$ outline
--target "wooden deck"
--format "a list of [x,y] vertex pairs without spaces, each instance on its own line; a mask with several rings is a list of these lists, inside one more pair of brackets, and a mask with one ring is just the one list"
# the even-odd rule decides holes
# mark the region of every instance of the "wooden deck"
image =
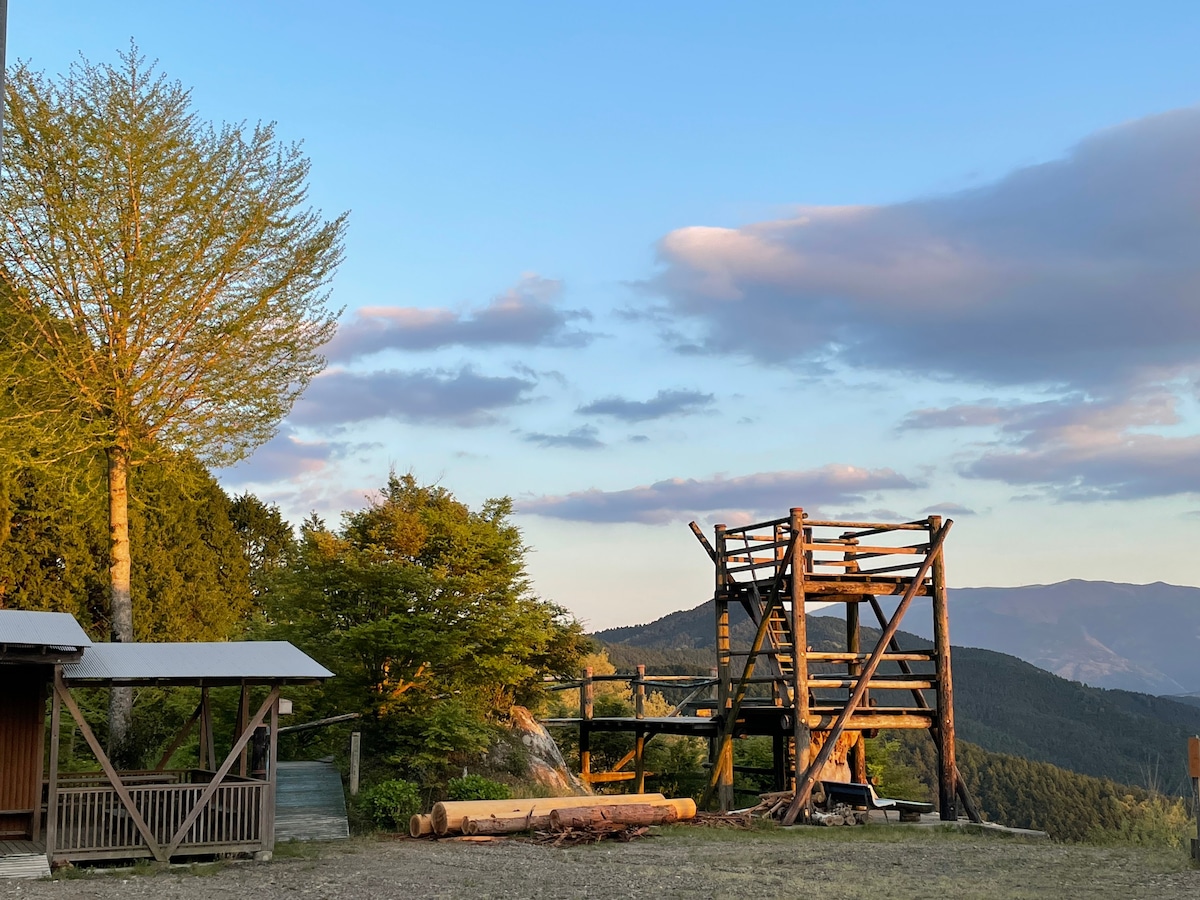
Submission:
[[22,840],[0,840],[0,878],[38,878],[50,876],[50,872],[45,853],[44,843]]

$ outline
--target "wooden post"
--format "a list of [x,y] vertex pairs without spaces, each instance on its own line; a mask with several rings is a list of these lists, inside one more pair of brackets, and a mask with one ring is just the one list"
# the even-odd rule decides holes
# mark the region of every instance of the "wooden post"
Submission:
[[788,774],[786,762],[789,738],[784,733],[777,733],[772,736],[772,791],[782,791],[787,789]]
[[[939,765],[939,814],[942,821],[957,821],[957,769],[956,764],[950,639],[944,553],[937,553],[931,569],[931,584],[937,683],[937,737]],[[928,522],[931,542],[942,526],[942,517],[930,516]]]
[[[249,693],[247,684],[244,680],[241,684],[238,713],[236,721],[235,733],[240,735],[244,729],[249,716]],[[239,757],[239,777],[247,777],[247,761],[248,747],[243,749]]]
[[268,765],[268,782],[264,789],[263,842],[263,850],[269,853],[273,852],[275,841],[276,793],[277,786],[279,711],[279,687],[272,687],[273,696],[270,709]]
[[356,731],[351,734],[350,750],[349,773],[349,791],[351,796],[355,796],[359,793],[360,770],[361,732]]
[[580,778],[586,784],[590,785],[591,769],[590,738],[590,723],[594,715],[594,696],[593,667],[585,667],[580,689],[581,701],[581,718],[579,740],[580,766]]
[[[847,652],[856,654],[861,651],[860,605],[859,598],[848,598],[846,605],[846,618]],[[862,731],[854,732],[855,743],[849,748],[848,759],[852,780],[857,783],[866,783],[867,776],[865,742]],[[844,555],[849,564],[845,571],[850,574],[860,571],[854,553],[852,549]],[[861,664],[856,659],[848,662],[847,671],[851,680],[855,679],[861,671]],[[850,534],[844,534],[840,537],[853,547],[859,542]],[[864,702],[869,702],[869,694],[864,696]]]
[[[797,543],[791,562],[791,587],[793,654],[792,714],[793,718],[793,777],[798,788],[807,776],[811,760],[811,732],[809,724],[810,707],[809,700],[805,595],[805,576],[810,554],[805,550],[804,515],[802,508],[791,508],[790,513],[790,530]],[[807,820],[807,809],[801,820]],[[787,825],[796,821],[794,815]]]
[[30,837],[33,842],[38,842],[41,837],[41,799],[45,759],[45,751],[46,731],[44,726],[45,712],[45,706],[48,685],[42,682],[39,686],[40,698],[38,738],[38,745],[36,753],[38,768],[33,794],[34,798],[30,829]]
[[[729,577],[726,572],[727,552],[726,524],[716,524],[714,529],[716,558],[714,601],[718,679],[718,715],[723,727],[731,712],[732,701],[730,624],[728,586]],[[715,749],[715,758],[713,762],[718,805],[722,812],[728,812],[734,806],[733,773],[732,728],[722,727],[722,734]]]
[[[636,731],[635,744],[635,769],[634,792],[638,794],[643,793],[645,780],[644,751],[646,739],[644,730],[640,725]],[[645,716],[645,665],[639,664],[636,669],[636,675],[634,683],[634,703],[635,719],[642,720]]]
[[[61,730],[61,699],[56,691],[52,691],[52,702],[48,770],[47,817],[45,838],[46,842],[46,853],[48,865],[53,866],[57,840],[58,808],[58,782],[59,750]],[[54,678],[57,683],[61,676],[61,666],[54,666]]]

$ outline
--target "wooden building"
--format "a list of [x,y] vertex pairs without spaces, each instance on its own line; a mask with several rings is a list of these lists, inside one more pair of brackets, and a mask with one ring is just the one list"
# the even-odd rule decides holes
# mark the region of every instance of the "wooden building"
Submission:
[[[309,684],[333,674],[287,642],[156,644],[90,643],[70,615],[0,610],[0,796],[5,804],[0,816],[9,837],[2,850],[42,853],[49,862],[141,858],[167,859],[221,853],[261,853],[273,850],[280,689],[287,684]],[[76,688],[150,687],[190,686],[201,689],[197,708],[152,769],[118,772],[95,736],[72,693]],[[240,687],[239,711],[231,745],[218,753],[209,691],[215,687]],[[72,720],[97,763],[95,772],[59,772],[59,739],[65,715]],[[199,731],[200,759],[195,768],[170,768],[172,757],[195,728]],[[49,735],[44,732],[48,696]]]
[[[943,544],[953,523],[936,516],[901,524],[810,519],[797,507],[786,517],[735,528],[717,525],[711,543],[694,522],[691,527],[714,565],[715,698],[680,705],[677,716],[597,719],[591,715],[590,683],[581,684],[581,717],[547,723],[578,725],[584,781],[605,782],[633,773],[594,773],[589,770],[590,735],[597,731],[632,731],[636,737],[635,750],[622,765],[633,762],[642,784],[640,751],[654,734],[681,734],[708,737],[712,749],[709,797],[723,810],[734,808],[734,740],[755,734],[773,739],[775,788],[795,795],[783,818],[786,825],[806,816],[814,788],[820,780],[866,782],[863,734],[885,729],[920,729],[930,733],[938,753],[938,807],[942,820],[956,820],[960,809],[977,822],[979,815],[959,775],[955,759],[952,675]],[[807,637],[807,617],[816,604],[841,610],[845,621],[845,641],[836,649],[813,650]],[[901,648],[894,638],[909,611],[932,618],[933,648]],[[755,626],[750,643],[737,646],[732,637],[731,609],[741,609]],[[656,680],[640,672],[630,679],[636,699]],[[880,631],[873,647],[863,645],[863,624]]]

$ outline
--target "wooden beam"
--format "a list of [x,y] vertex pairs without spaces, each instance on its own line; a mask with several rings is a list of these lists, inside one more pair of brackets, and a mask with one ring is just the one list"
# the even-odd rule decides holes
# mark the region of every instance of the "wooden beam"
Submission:
[[961,800],[971,822],[976,823],[982,823],[982,818],[980,812],[975,802],[966,785],[961,773],[956,766],[954,772],[958,793]]
[[54,688],[76,723],[118,797],[156,860],[163,862],[168,862],[169,855],[164,853],[132,799],[129,793],[66,686],[60,668],[55,667]]
[[[716,558],[714,605],[715,625],[715,641],[717,656],[717,715],[726,716],[732,700],[731,647],[730,636],[729,599],[728,583],[731,579],[726,561],[727,551],[726,525],[716,524],[714,530]],[[713,764],[710,774],[710,784],[715,787],[719,809],[723,812],[731,808],[734,802],[733,781],[732,744],[722,736],[715,740]]]
[[262,835],[263,849],[268,852],[272,852],[275,844],[275,827],[278,761],[278,722],[279,708],[278,687],[275,687],[275,700],[270,707],[270,721],[268,763],[268,783],[264,790],[266,807],[263,818]]
[[[806,593],[806,558],[801,552],[794,552],[791,563],[791,585],[793,660],[793,674],[792,695],[793,720],[792,777],[798,788],[803,774],[809,769],[811,750],[811,737],[807,662]],[[806,540],[803,508],[791,508],[790,513],[790,526],[792,538],[802,542]],[[793,823],[800,810],[800,804],[795,804],[795,811],[791,818]],[[807,806],[807,797],[803,800]]]
[[[944,821],[957,821],[957,776],[950,637],[944,557],[939,553],[932,563],[933,630],[936,656],[938,729],[937,734],[939,765],[939,816]],[[941,516],[930,516],[930,534],[941,528]]]
[[[916,589],[942,551],[945,539],[954,521],[947,519],[930,543],[930,552],[918,570],[870,657],[864,666],[857,685],[835,722],[817,757],[807,769],[802,779],[798,777],[795,795],[783,819],[783,825],[790,825],[794,823],[802,807],[806,806],[820,771],[831,755],[837,740],[867,691],[867,686],[881,662],[885,650],[901,624],[904,615],[916,594]],[[797,757],[801,749],[797,746]],[[797,665],[797,671],[804,667]]]
[[[646,738],[644,730],[640,728],[636,731],[635,742],[635,781],[633,793],[644,793],[645,772],[644,757]],[[638,664],[634,686],[634,707],[635,717],[639,720],[644,719],[646,691],[645,684],[645,668],[644,664]]]
[[[235,729],[235,733],[240,733],[243,729],[249,714],[249,706],[250,700],[248,686],[243,679],[240,686],[239,703]],[[239,756],[238,767],[240,777],[246,777],[247,771],[247,754],[248,750],[245,746]]]
[[174,754],[186,739],[194,726],[199,719],[203,708],[203,699],[177,734],[169,747],[162,754],[154,771],[163,772]]
[[[913,675],[913,671],[907,660],[899,658],[902,654],[900,646],[894,635],[888,642],[889,649],[894,652],[884,654],[884,660],[892,659],[898,662],[901,672],[907,676]],[[887,629],[888,620],[876,598],[872,596],[868,599],[882,630]],[[918,706],[925,709],[931,708],[922,691],[913,689],[912,694]],[[933,658],[927,655],[926,659]]]
[[[58,783],[59,751],[61,728],[61,701],[57,691],[52,689],[52,703],[48,771],[46,842],[46,853],[48,865],[53,866],[54,856],[57,841]],[[54,678],[56,682],[61,676],[61,666],[54,665]]]
[[700,543],[707,554],[714,563],[718,560],[716,552],[701,529],[695,521],[690,521],[689,527]]
[[277,709],[277,702],[279,695],[279,688],[276,684],[271,689],[266,699],[254,717],[238,738],[225,760],[197,799],[194,805],[173,836],[166,852],[168,860],[178,848],[187,832],[211,799],[237,759],[242,749],[249,741],[255,729],[262,724],[268,712]]

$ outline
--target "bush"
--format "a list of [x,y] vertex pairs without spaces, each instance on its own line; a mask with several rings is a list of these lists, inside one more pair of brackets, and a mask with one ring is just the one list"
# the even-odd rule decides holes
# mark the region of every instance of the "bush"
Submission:
[[421,806],[419,788],[416,783],[397,779],[383,782],[363,792],[360,803],[377,828],[392,831],[407,831],[410,817],[420,812]]
[[450,779],[447,786],[447,798],[452,801],[471,800],[502,800],[511,799],[512,793],[508,786],[478,775],[466,775],[462,777]]

